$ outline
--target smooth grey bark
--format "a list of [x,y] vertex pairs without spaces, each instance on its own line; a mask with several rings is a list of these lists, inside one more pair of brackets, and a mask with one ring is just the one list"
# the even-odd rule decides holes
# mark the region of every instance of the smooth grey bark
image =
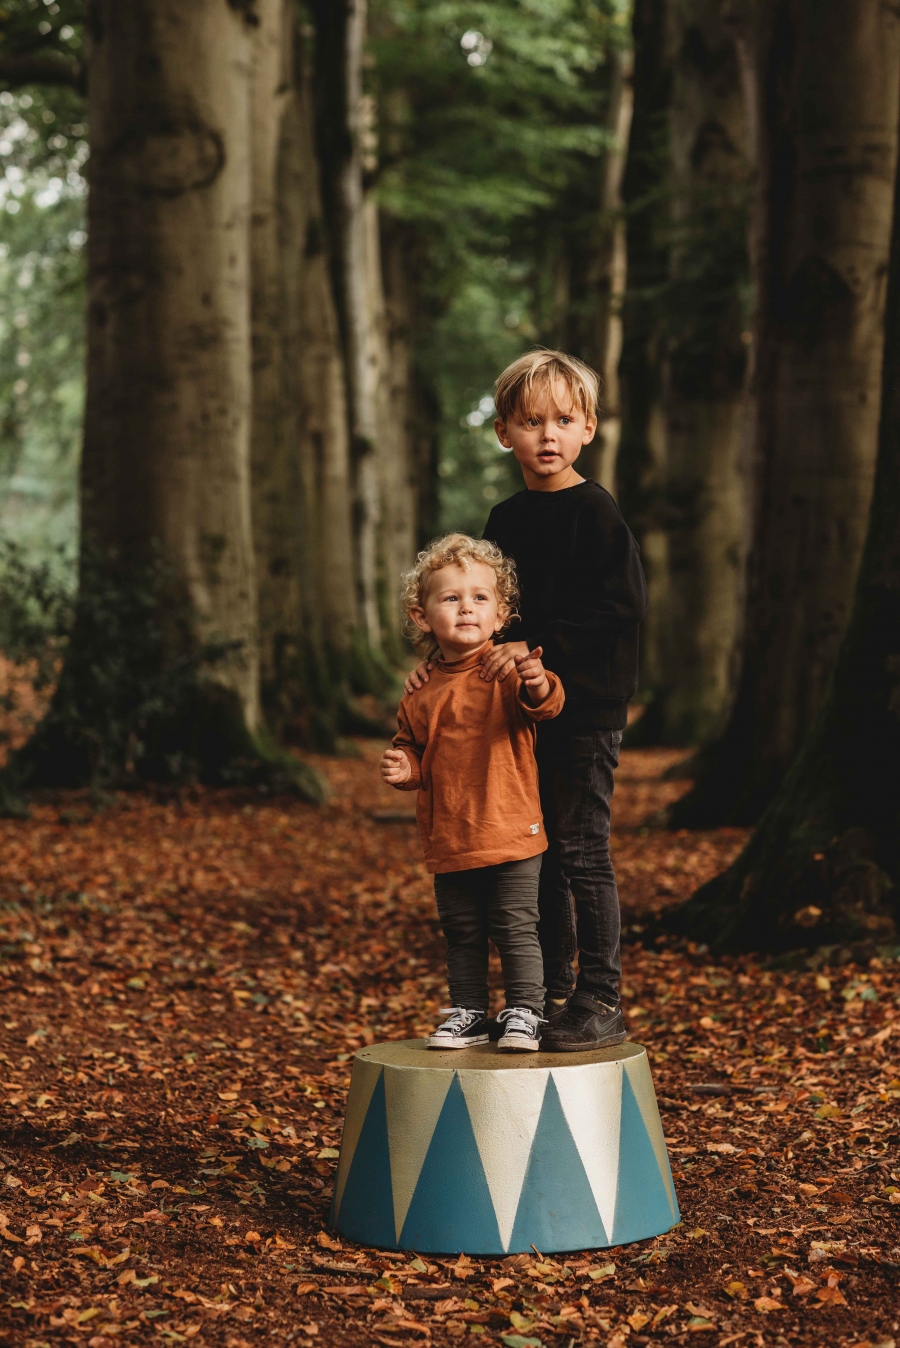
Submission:
[[382,636],[379,596],[379,537],[381,518],[378,454],[385,377],[382,320],[372,268],[380,265],[377,234],[377,209],[367,190],[366,173],[375,168],[371,142],[373,106],[363,89],[363,65],[367,28],[367,0],[313,0],[316,28],[317,127],[326,213],[333,247],[333,275],[345,357],[354,487],[354,534],[358,604],[361,626],[373,655],[381,652]]
[[876,451],[886,278],[897,139],[896,111],[900,63],[900,17],[888,7],[832,0],[824,7],[809,0],[760,0],[747,17],[744,38],[752,57],[759,165],[754,251],[758,298],[755,328],[755,523],[742,673],[731,717],[721,737],[700,756],[696,787],[670,812],[673,824],[689,826],[755,822],[777,787],[818,711],[848,617],[868,519]]
[[254,536],[259,618],[260,673],[263,702],[271,723],[279,727],[299,676],[305,524],[297,448],[292,441],[288,407],[285,396],[285,348],[284,263],[281,234],[279,164],[289,107],[294,96],[292,63],[293,7],[285,0],[260,0],[255,12],[258,23],[254,36],[251,103],[252,123],[251,308],[252,327],[253,418],[251,444]]
[[609,52],[610,87],[607,126],[613,141],[602,156],[601,166],[598,233],[588,282],[596,295],[591,346],[584,357],[601,375],[601,413],[595,440],[583,451],[579,469],[616,495],[616,476],[621,427],[619,364],[622,348],[622,304],[626,287],[627,265],[626,230],[623,208],[622,187],[633,108],[633,53],[627,46],[614,46]]
[[664,678],[664,659],[660,636],[667,599],[668,567],[666,534],[660,514],[660,480],[664,462],[664,425],[662,417],[662,343],[657,298],[668,279],[669,249],[659,224],[666,207],[666,171],[668,159],[668,116],[671,98],[671,64],[668,43],[667,0],[635,0],[632,18],[634,57],[633,106],[622,192],[626,215],[627,285],[623,309],[622,351],[619,367],[622,420],[617,466],[618,495],[623,512],[640,541],[649,594],[649,611],[642,629],[641,690],[660,688]]
[[852,958],[865,959],[886,945],[894,955],[900,922],[900,623],[900,176],[895,187],[877,467],[869,528],[850,620],[824,701],[797,757],[742,855],[724,874],[709,882],[670,916],[669,926],[708,942],[715,950],[776,949],[841,944]]
[[90,130],[87,402],[81,474],[82,548],[76,622],[49,714],[10,768],[18,782],[70,784],[118,780],[127,770],[154,777],[199,776],[208,781],[279,781],[321,799],[321,784],[313,773],[275,751],[266,741],[260,710],[257,593],[251,506],[252,373],[251,344],[252,71],[259,16],[214,0],[135,0],[125,6],[99,0],[88,15]]
[[668,332],[663,355],[660,440],[662,516],[666,566],[665,603],[654,607],[662,680],[651,713],[659,740],[669,743],[701,743],[722,726],[734,689],[736,644],[742,619],[746,557],[749,544],[749,475],[745,383],[748,339],[746,305],[746,199],[750,178],[745,111],[735,41],[720,19],[718,0],[672,0],[669,21],[672,79],[668,127],[671,228]]
[[126,7],[102,0],[91,11],[89,73],[90,159],[87,396],[82,474],[82,525],[90,545],[147,561],[157,548],[172,573],[189,635],[199,649],[210,641],[232,644],[233,653],[210,668],[207,676],[235,693],[249,730],[259,727],[255,581],[250,508],[250,432],[251,428],[249,227],[251,206],[250,71],[253,31],[242,15],[214,0],[135,0]]
[[291,625],[280,645],[294,667],[299,653],[305,677],[299,691],[282,677],[277,685],[283,718],[301,738],[321,738],[314,725],[324,716],[328,735],[336,730],[335,704],[346,696],[343,685],[358,628],[358,618],[352,529],[354,508],[344,359],[331,278],[328,233],[323,212],[320,172],[315,143],[315,113],[308,42],[295,27],[292,37],[292,89],[284,120],[279,163],[279,220],[284,350],[282,364],[286,454],[282,466],[281,512],[291,514],[299,540],[301,577],[290,611]]

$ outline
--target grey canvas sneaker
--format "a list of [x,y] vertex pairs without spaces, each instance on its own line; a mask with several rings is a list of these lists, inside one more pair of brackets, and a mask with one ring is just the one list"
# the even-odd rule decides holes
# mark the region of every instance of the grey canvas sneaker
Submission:
[[463,1049],[476,1045],[489,1042],[487,1012],[461,1007],[441,1008],[441,1014],[448,1017],[430,1036],[427,1041],[427,1047],[435,1049]]
[[502,1032],[498,1042],[498,1050],[503,1052],[518,1051],[537,1051],[540,1046],[541,1031],[540,1026],[545,1023],[536,1013],[527,1008],[507,1007],[497,1016],[497,1023]]

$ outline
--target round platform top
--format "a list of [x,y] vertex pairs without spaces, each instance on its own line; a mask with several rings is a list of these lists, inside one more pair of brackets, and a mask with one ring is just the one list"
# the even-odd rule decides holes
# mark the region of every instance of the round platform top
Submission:
[[368,1046],[357,1051],[353,1058],[392,1068],[411,1068],[423,1070],[453,1071],[460,1070],[511,1071],[572,1067],[617,1063],[643,1055],[646,1051],[642,1045],[628,1042],[587,1052],[565,1053],[534,1052],[530,1053],[500,1053],[494,1044],[483,1044],[460,1050],[437,1050],[427,1048],[425,1039],[411,1039]]

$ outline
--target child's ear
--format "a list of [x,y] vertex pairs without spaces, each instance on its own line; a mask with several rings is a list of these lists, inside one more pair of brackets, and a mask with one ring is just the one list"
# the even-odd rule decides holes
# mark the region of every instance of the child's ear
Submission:
[[593,439],[597,429],[597,420],[589,418],[586,423],[582,439],[582,444],[587,446]]
[[499,418],[494,421],[494,427],[497,438],[502,446],[507,449],[512,449],[512,443],[508,434],[506,422]]
[[410,609],[410,616],[421,631],[428,633],[432,633],[432,628],[426,618],[424,609],[419,607],[414,607]]
[[494,633],[500,633],[507,624],[509,617],[509,611],[508,607],[501,605],[498,610],[498,617],[494,627]]

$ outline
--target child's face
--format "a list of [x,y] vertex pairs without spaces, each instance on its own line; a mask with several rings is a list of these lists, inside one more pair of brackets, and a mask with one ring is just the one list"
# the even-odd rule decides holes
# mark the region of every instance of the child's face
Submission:
[[545,490],[557,474],[565,474],[579,456],[583,447],[592,440],[596,429],[596,420],[589,418],[573,404],[568,388],[563,381],[557,381],[538,401],[527,418],[518,410],[505,422],[499,419],[495,421],[495,430],[501,445],[512,450],[523,470],[526,486]]
[[440,646],[443,657],[451,661],[462,658],[485,643],[493,634],[501,629],[506,615],[500,609],[494,572],[488,565],[472,562],[468,571],[457,565],[448,565],[435,572],[431,577],[423,607],[411,609],[411,616],[421,630],[432,633]]

